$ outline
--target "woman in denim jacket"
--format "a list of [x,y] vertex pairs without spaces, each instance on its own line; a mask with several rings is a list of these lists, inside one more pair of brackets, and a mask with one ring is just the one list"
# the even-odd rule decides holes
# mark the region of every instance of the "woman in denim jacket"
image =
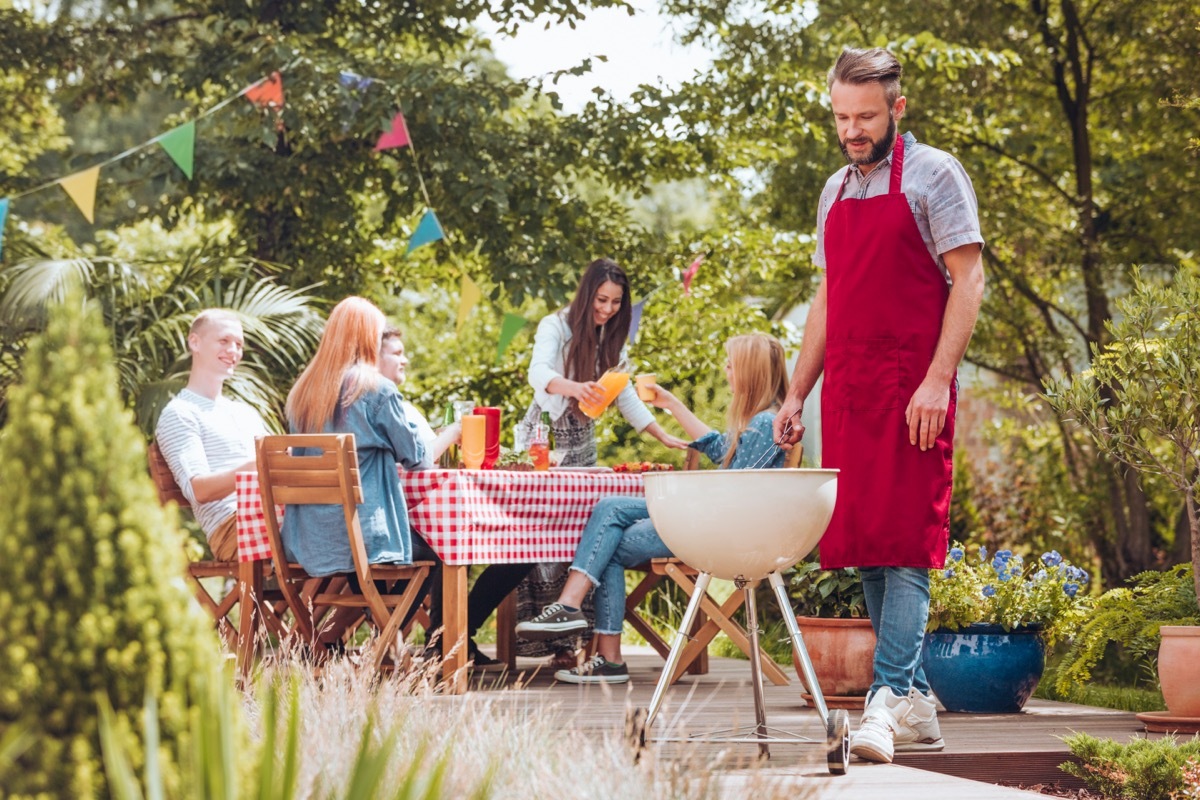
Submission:
[[[518,633],[528,639],[557,637],[584,630],[588,623],[579,609],[588,592],[595,586],[597,654],[585,664],[556,672],[555,678],[566,683],[626,683],[629,672],[621,657],[620,641],[624,612],[624,568],[672,555],[653,527],[644,498],[604,498],[594,508],[574,558],[569,576],[557,602],[547,606],[538,616],[517,626]],[[725,344],[728,357],[725,367],[732,394],[724,435],[712,430],[671,393],[658,386],[652,404],[671,412],[694,442],[689,445],[725,469],[774,468],[782,466],[786,455],[773,441],[771,424],[788,387],[783,346],[774,338],[763,333],[733,337]]]

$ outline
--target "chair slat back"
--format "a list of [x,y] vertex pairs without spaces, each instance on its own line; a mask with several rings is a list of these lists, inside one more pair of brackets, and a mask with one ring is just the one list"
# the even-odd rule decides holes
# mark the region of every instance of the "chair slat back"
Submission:
[[[260,437],[256,443],[260,487],[265,517],[277,568],[283,581],[291,580],[292,570],[285,560],[276,505],[342,505],[351,552],[364,595],[378,599],[365,548],[357,507],[363,500],[355,441],[353,434],[291,434]],[[299,450],[316,451],[300,456]]]
[[190,505],[186,497],[177,483],[166,460],[156,442],[151,441],[147,449],[147,457],[150,474],[155,484],[160,504],[165,505],[172,500],[182,508],[189,509]]

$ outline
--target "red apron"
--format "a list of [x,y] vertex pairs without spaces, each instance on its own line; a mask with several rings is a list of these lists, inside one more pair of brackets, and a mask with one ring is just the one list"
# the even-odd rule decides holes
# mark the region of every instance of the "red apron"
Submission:
[[825,233],[827,312],[821,428],[823,467],[840,469],[836,508],[820,547],[822,568],[886,566],[937,568],[943,567],[948,544],[956,389],[953,381],[945,426],[932,448],[923,452],[910,442],[904,411],[930,366],[941,330],[948,293],[946,279],[927,249],[901,186],[904,155],[903,139],[898,136],[893,153],[889,193],[865,199],[840,199],[845,180],[827,217]]

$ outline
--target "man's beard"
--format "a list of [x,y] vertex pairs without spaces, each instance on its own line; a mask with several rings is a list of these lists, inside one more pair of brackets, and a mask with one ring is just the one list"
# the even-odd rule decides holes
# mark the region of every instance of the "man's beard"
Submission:
[[844,155],[849,163],[860,166],[874,164],[885,158],[892,147],[897,128],[895,117],[889,113],[889,122],[887,131],[884,137],[877,141],[872,140],[872,147],[867,155],[858,158],[852,157],[848,151],[844,140],[839,139],[839,145]]

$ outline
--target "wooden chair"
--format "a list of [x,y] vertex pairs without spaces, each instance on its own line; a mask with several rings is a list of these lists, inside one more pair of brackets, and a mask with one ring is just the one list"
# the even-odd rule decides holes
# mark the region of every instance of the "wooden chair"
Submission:
[[[369,564],[357,509],[363,497],[353,434],[268,435],[257,440],[257,459],[264,514],[271,543],[279,588],[294,618],[294,631],[306,643],[314,642],[314,620],[322,610],[348,608],[369,610],[372,624],[381,632],[373,663],[378,670],[391,646],[402,641],[400,625],[411,606],[418,601],[420,590],[434,562],[423,561],[409,565]],[[313,579],[300,566],[277,556],[283,552],[278,505],[341,505],[359,586],[358,592],[348,586],[339,592],[317,590],[307,593]],[[383,594],[378,590],[377,581],[389,586],[398,581],[408,581],[402,594]],[[300,448],[318,451],[313,455],[293,455]]]
[[[707,646],[719,631],[723,631],[748,657],[751,644],[747,631],[731,617],[744,604],[744,594],[736,590],[723,604],[710,597],[703,598],[699,616],[689,636],[691,640],[685,648],[670,683],[675,683],[685,674],[706,674],[708,670]],[[697,571],[675,558],[658,558],[633,568],[647,574],[627,596],[625,607],[625,620],[665,659],[670,651],[670,646],[638,611],[638,607],[649,592],[665,578],[669,578],[682,589],[688,600],[694,595]],[[760,653],[763,672],[775,685],[787,685],[789,681],[785,673],[764,653]],[[788,452],[784,467],[795,468],[800,464],[803,450],[799,445]],[[698,469],[700,452],[688,450],[684,470]]]
[[[237,625],[230,617],[239,599],[239,592],[235,588],[215,597],[200,581],[205,578],[219,578],[223,589],[228,586],[230,580],[236,581],[239,576],[239,561],[202,560],[188,563],[187,574],[197,601],[213,618],[219,633],[231,651],[237,651]],[[156,442],[150,442],[147,451],[149,471],[156,487],[160,504],[166,506],[173,501],[181,509],[191,510],[189,502],[178,485]]]

